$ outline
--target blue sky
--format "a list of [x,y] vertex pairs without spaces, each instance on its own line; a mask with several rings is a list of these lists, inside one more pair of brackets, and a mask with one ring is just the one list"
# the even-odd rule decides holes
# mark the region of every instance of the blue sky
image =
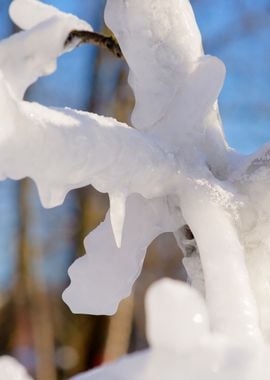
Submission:
[[270,69],[269,65],[270,55],[270,2],[265,0],[236,0],[194,0],[194,7],[195,13],[205,44],[206,52],[217,56],[223,60],[227,69],[227,75],[224,87],[219,100],[225,133],[230,145],[243,153],[251,153],[264,143],[270,140]]

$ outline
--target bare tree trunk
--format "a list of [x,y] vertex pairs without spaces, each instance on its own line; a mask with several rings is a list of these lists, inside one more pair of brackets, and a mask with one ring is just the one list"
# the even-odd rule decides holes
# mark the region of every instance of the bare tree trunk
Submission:
[[28,180],[23,180],[20,185],[20,193],[19,197],[20,211],[20,231],[18,253],[19,253],[18,262],[18,273],[17,282],[15,288],[15,303],[17,307],[17,311],[18,321],[27,319],[30,329],[29,334],[31,334],[30,341],[32,340],[33,347],[37,358],[36,363],[36,380],[57,380],[57,374],[54,361],[54,336],[49,304],[46,292],[45,284],[42,284],[32,270],[34,261],[41,255],[41,251],[34,248],[29,240],[28,229],[31,223],[31,217],[30,208],[28,203],[27,196],[30,184]]

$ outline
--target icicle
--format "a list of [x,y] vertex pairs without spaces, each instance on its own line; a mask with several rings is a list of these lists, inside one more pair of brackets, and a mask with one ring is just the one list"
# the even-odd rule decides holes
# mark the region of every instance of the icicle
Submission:
[[126,196],[123,192],[119,192],[117,193],[113,193],[109,194],[110,202],[110,215],[113,232],[115,239],[117,247],[120,248],[122,243],[122,238],[125,219],[126,205]]

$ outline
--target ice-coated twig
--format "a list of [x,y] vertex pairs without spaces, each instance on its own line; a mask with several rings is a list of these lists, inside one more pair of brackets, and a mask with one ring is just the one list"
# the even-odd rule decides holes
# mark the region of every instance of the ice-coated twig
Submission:
[[[179,230],[185,224],[189,225],[194,236],[202,259],[207,301],[210,312],[210,321],[216,330],[244,338],[260,336],[260,328],[268,338],[270,334],[270,298],[269,275],[270,270],[269,213],[269,148],[265,147],[255,155],[245,159],[228,148],[222,129],[217,101],[225,76],[225,65],[218,59],[204,54],[200,35],[189,1],[169,0],[108,0],[105,14],[107,23],[117,39],[130,70],[129,79],[137,101],[132,117],[134,129],[109,118],[67,109],[52,109],[22,101],[22,97],[27,87],[39,77],[55,71],[57,57],[76,46],[76,37],[63,49],[67,36],[75,30],[92,32],[92,28],[84,22],[35,0],[14,0],[10,9],[13,19],[27,31],[0,43],[0,94],[1,98],[0,169],[1,177],[21,178],[27,175],[36,181],[44,206],[54,206],[60,204],[69,190],[91,183],[100,191],[109,193],[113,205],[105,221],[86,241],[86,255],[75,262],[69,271],[71,283],[64,296],[71,308],[76,312],[113,313],[121,299],[129,294],[142,266],[146,248],[150,241],[162,232]],[[137,226],[142,227],[140,217],[145,214],[143,229],[139,234],[133,234]],[[100,292],[96,292],[97,282]]]
[[107,49],[114,55],[119,58],[122,58],[123,55],[120,47],[116,40],[113,36],[107,36],[94,32],[82,30],[74,30],[69,33],[69,34],[65,42],[65,46],[67,46],[75,40],[76,41],[77,41],[78,46],[82,44],[88,43],[97,45]]

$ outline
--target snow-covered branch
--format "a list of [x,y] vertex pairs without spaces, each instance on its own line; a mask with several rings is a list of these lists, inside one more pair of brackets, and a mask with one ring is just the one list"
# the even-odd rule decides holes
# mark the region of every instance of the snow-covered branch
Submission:
[[191,283],[202,265],[210,323],[214,330],[239,338],[261,339],[261,331],[269,334],[270,292],[268,276],[270,267],[268,234],[269,198],[266,191],[269,184],[269,146],[264,147],[253,156],[242,157],[228,147],[223,134],[217,101],[225,76],[224,64],[217,58],[204,55],[199,31],[188,0],[148,0],[108,0],[105,17],[108,25],[115,34],[130,70],[129,81],[136,97],[136,105],[132,117],[133,128],[110,118],[70,109],[55,109],[22,100],[25,90],[39,77],[55,71],[58,56],[76,46],[76,40],[66,45],[67,38],[72,30],[92,31],[91,26],[71,15],[67,15],[35,0],[13,0],[11,7],[11,18],[25,30],[0,43],[0,148],[0,177],[18,179],[28,176],[35,181],[44,207],[52,207],[62,203],[68,191],[91,183],[98,191],[110,193],[110,211],[104,222],[85,241],[86,255],[75,262],[68,271],[72,282],[64,294],[64,299],[75,312],[113,314],[120,300],[129,294],[133,284],[140,272],[147,247],[156,236],[166,231],[176,232],[181,248],[185,246],[179,231],[187,223],[194,235],[197,249],[196,264],[191,271],[186,258]]

